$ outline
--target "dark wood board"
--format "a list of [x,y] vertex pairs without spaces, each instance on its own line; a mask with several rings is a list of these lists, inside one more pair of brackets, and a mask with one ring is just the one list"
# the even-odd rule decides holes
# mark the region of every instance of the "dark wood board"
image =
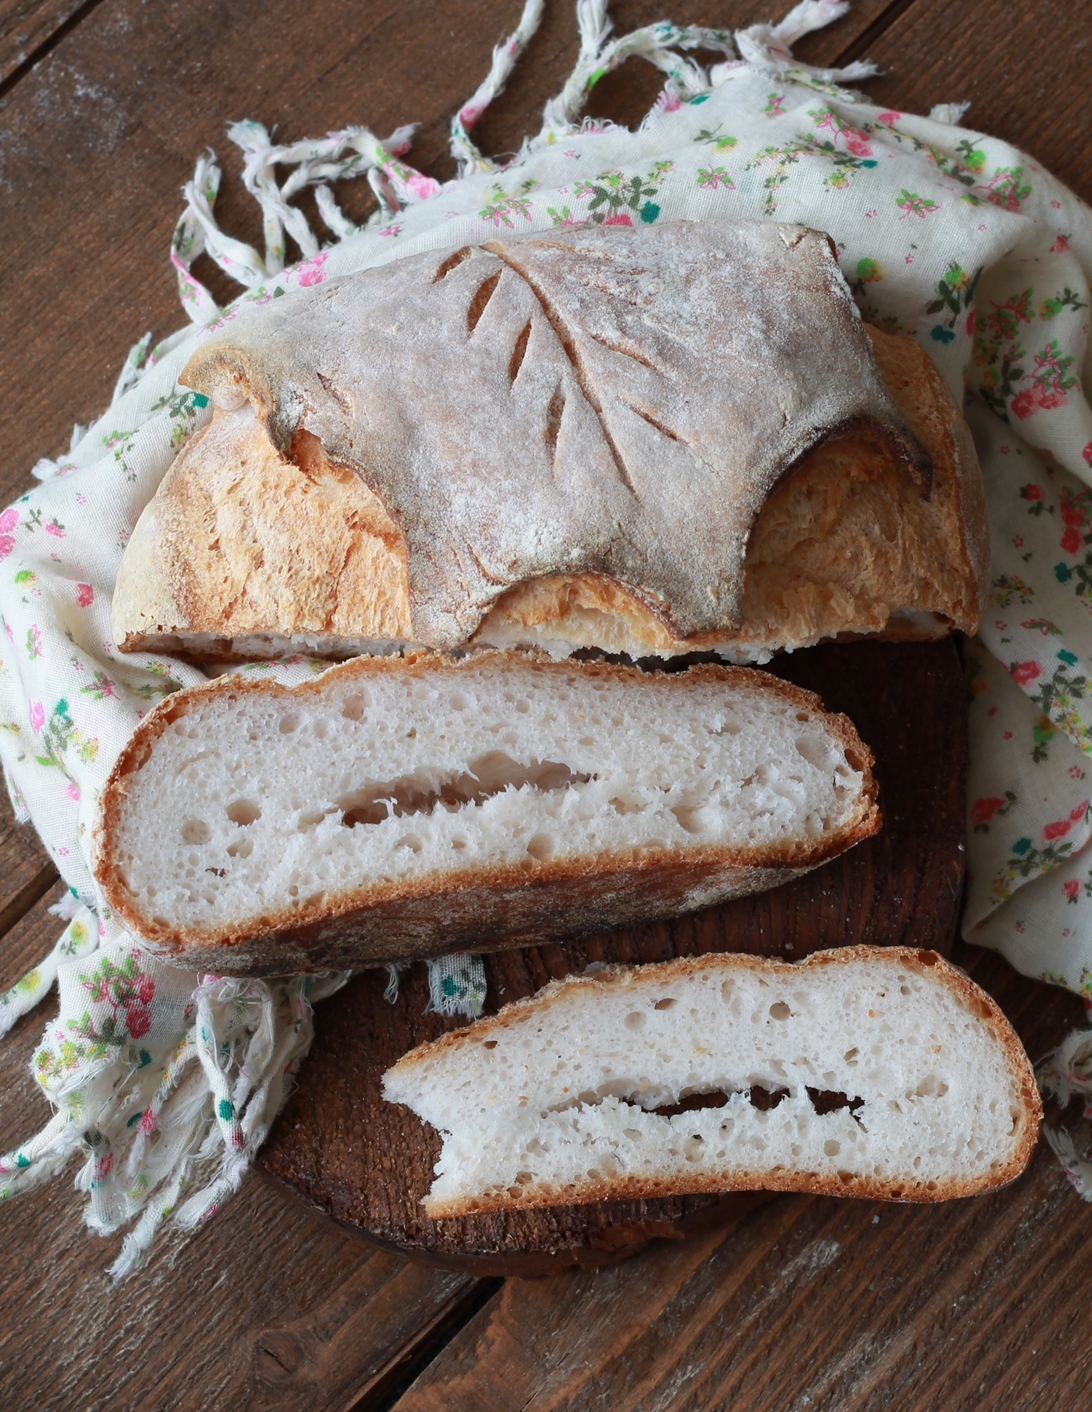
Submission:
[[[967,754],[965,689],[956,645],[950,639],[936,644],[862,643],[811,648],[778,661],[777,673],[818,692],[829,707],[847,712],[875,756],[884,830],[829,864],[780,888],[676,921],[488,956],[489,1011],[597,961],[649,962],[710,951],[739,951],[797,959],[826,946],[857,943],[920,945],[948,954],[954,935],[963,875]],[[432,1222],[419,1210],[440,1151],[440,1137],[407,1109],[382,1101],[381,1073],[413,1045],[456,1027],[458,1022],[425,1013],[429,994],[423,965],[406,972],[397,1005],[384,1001],[385,971],[365,972],[323,1007],[319,1031],[298,1084],[259,1159],[265,1170],[348,1229],[406,1254],[483,1274],[539,1274],[561,1265],[602,1266],[633,1254],[654,1237],[676,1237],[743,1214],[755,1198],[696,1196],[551,1208]]]

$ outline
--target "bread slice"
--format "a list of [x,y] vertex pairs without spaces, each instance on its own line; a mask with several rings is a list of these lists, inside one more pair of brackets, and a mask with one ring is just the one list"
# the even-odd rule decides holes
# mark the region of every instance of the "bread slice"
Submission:
[[987,543],[980,473],[967,429],[928,358],[911,339],[864,329],[824,237],[796,226],[672,222],[643,232],[598,227],[415,257],[332,285],[289,309],[270,304],[195,355],[182,379],[214,399],[216,419],[184,449],[136,526],[114,588],[114,638],[123,650],[170,650],[213,661],[302,649],[336,657],[398,644],[537,646],[560,658],[583,646],[640,656],[712,649],[733,660],[765,661],[773,651],[851,632],[926,637],[976,626],[986,585]]
[[143,720],[119,758],[102,794],[94,839],[94,870],[106,902],[131,932],[191,967],[250,974],[302,971],[453,951],[526,945],[544,938],[684,912],[787,881],[879,830],[871,756],[846,718],[825,713],[816,696],[750,669],[704,665],[668,675],[602,663],[555,663],[526,654],[482,653],[455,660],[432,654],[353,660],[295,688],[233,675],[170,696]]
[[424,1208],[432,1218],[523,1207],[716,1191],[764,1189],[931,1202],[990,1190],[1016,1178],[1031,1157],[1042,1109],[1031,1066],[1012,1028],[992,998],[936,953],[905,948],[852,947],[816,953],[798,965],[746,955],[709,955],[565,978],[477,1023],[412,1050],[384,1075],[384,1098],[405,1105],[443,1133],[444,1146]]

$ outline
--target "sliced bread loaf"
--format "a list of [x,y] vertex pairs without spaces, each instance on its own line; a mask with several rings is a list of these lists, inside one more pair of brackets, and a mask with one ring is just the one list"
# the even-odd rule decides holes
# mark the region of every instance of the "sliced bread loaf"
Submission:
[[1010,1024],[988,994],[935,953],[904,948],[853,947],[817,953],[798,965],[746,955],[709,955],[636,968],[616,967],[559,981],[483,1020],[411,1051],[384,1075],[384,1098],[407,1106],[443,1133],[444,1147],[425,1207],[432,1218],[534,1206],[746,1189],[790,1190],[900,1200],[934,1201],[986,1191],[1012,1180],[1028,1163],[1042,1111],[1031,1066]]
[[132,932],[195,967],[256,975],[455,951],[525,945],[546,937],[679,913],[778,884],[832,857],[880,828],[870,754],[847,719],[825,713],[818,698],[758,671],[705,665],[666,675],[602,663],[557,663],[525,654],[484,652],[454,660],[431,654],[353,660],[295,688],[233,675],[175,694],[148,715],[123,751],[103,792],[95,838],[95,871],[106,901]]

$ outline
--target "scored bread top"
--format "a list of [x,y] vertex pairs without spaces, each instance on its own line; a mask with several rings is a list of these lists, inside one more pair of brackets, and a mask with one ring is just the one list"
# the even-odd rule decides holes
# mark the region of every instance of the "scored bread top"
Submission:
[[556,575],[602,575],[619,584],[676,638],[736,630],[742,621],[745,554],[754,523],[778,484],[818,445],[852,431],[868,431],[876,456],[927,498],[932,477],[929,456],[884,387],[866,333],[825,236],[800,227],[758,223],[674,222],[644,230],[599,227],[555,232],[411,257],[240,316],[224,339],[206,344],[188,364],[182,379],[227,410],[249,401],[279,454],[298,458],[308,435],[319,442],[328,465],[361,478],[388,549],[403,561],[411,641],[435,647],[456,647],[472,637],[492,605],[511,587]]
[[1031,1155],[1042,1111],[1033,1073],[1016,1035],[996,1003],[964,974],[931,951],[863,946],[819,952],[799,963],[736,954],[706,955],[640,967],[615,966],[553,982],[535,995],[409,1052],[384,1075],[385,1098],[407,1104],[446,1135],[427,1209],[433,1217],[538,1204],[760,1187],[932,1201],[989,1189],[1016,1177]]

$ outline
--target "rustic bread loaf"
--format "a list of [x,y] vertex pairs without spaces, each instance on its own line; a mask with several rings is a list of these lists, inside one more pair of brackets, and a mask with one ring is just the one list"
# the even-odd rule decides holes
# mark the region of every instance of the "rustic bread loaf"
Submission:
[[524,654],[481,652],[456,661],[430,654],[356,659],[294,688],[234,675],[172,695],[146,717],[120,756],[101,798],[93,865],[106,902],[131,932],[190,966],[228,973],[277,973],[533,943],[546,937],[684,912],[787,881],[874,833],[880,825],[869,753],[846,718],[824,713],[817,697],[757,671],[706,665],[670,675],[599,663],[558,663]]
[[536,645],[559,657],[585,645],[638,656],[712,649],[734,660],[766,660],[773,651],[852,631],[926,637],[976,625],[985,584],[987,545],[980,476],[968,432],[929,360],[913,341],[865,331],[824,236],[793,226],[675,222],[642,231],[595,227],[412,257],[238,318],[225,339],[205,345],[182,376],[217,404],[216,420],[184,449],[136,526],[114,590],[114,637],[123,650],[155,648],[213,660],[299,650],[342,656],[406,643]]
[[1025,1166],[1036,1142],[1041,1106],[1032,1069],[1012,1028],[990,997],[935,953],[904,948],[853,947],[817,953],[798,965],[746,955],[709,955],[635,968],[615,967],[558,981],[491,1017],[412,1050],[384,1075],[384,1097],[407,1106],[443,1133],[444,1145],[425,1208],[432,1218],[532,1206],[759,1188],[930,1202],[990,1190],[1015,1178]]

